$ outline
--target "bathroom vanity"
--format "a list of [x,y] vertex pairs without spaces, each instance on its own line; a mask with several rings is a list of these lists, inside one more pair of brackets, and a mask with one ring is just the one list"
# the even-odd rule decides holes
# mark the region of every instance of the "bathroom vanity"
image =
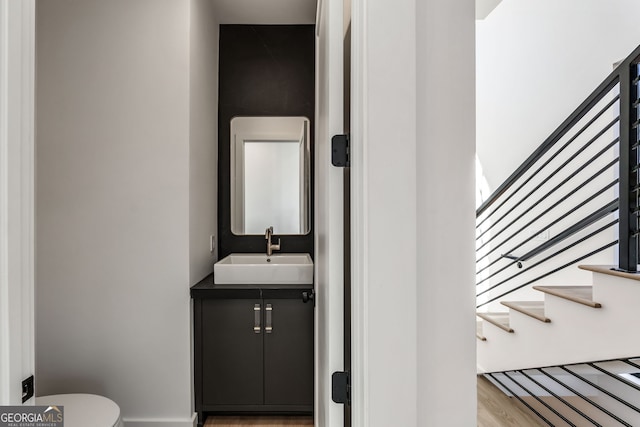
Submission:
[[208,413],[252,413],[309,414],[313,412],[314,390],[314,313],[313,286],[309,284],[246,284],[215,285],[212,274],[191,288],[194,305],[194,376],[196,407],[201,424]]

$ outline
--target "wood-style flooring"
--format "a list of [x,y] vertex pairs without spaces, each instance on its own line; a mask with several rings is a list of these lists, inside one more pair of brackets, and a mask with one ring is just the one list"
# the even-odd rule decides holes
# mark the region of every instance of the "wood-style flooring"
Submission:
[[304,427],[313,426],[313,417],[287,416],[289,417],[281,416],[274,417],[262,416],[217,416],[215,417],[208,417],[204,425],[206,427],[212,426],[221,427],[274,427],[278,426],[297,427]]
[[[509,398],[483,376],[478,376],[477,386],[478,400],[478,408],[477,423],[478,427],[531,427],[546,426],[536,416],[514,398]],[[278,426],[297,427],[304,427],[313,426],[313,417],[272,417],[260,416],[256,417],[246,416],[220,416],[206,418],[205,427],[274,427]]]
[[478,427],[528,427],[547,426],[515,398],[511,398],[502,393],[499,389],[483,376],[478,376],[477,384],[478,402]]

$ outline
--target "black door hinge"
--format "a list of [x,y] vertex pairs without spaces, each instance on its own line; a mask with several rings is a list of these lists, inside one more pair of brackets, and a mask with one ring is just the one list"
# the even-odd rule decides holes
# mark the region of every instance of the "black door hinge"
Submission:
[[22,381],[22,403],[24,403],[32,397],[34,396],[34,376],[32,375],[26,379]]
[[349,372],[341,372],[340,371],[332,373],[332,400],[336,403],[351,405],[351,391],[350,376]]
[[332,145],[332,153],[331,160],[333,166],[342,167],[350,167],[350,140],[349,135],[342,134],[333,136],[331,141]]
[[302,292],[302,299],[303,303],[307,303],[311,301],[314,307],[315,307],[315,292],[312,288],[312,290]]

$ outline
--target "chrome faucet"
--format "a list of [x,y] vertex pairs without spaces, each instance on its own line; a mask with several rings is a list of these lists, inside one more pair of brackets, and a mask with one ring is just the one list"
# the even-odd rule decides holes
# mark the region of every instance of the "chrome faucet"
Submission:
[[278,239],[278,243],[276,244],[272,244],[271,242],[271,238],[273,235],[273,226],[271,226],[266,229],[265,234],[265,239],[267,240],[267,244],[266,246],[267,248],[266,253],[267,251],[267,256],[271,256],[274,249],[275,250],[280,250],[280,238]]

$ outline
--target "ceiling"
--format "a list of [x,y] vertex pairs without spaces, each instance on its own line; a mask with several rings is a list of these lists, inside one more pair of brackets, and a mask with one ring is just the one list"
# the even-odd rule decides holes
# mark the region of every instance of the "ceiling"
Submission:
[[212,0],[216,10],[219,24],[265,24],[269,25],[280,24],[314,24],[316,12],[316,0]]
[[[314,24],[315,20],[317,0],[212,0],[215,6],[220,24]],[[483,20],[499,5],[502,0],[476,0],[476,19]]]

